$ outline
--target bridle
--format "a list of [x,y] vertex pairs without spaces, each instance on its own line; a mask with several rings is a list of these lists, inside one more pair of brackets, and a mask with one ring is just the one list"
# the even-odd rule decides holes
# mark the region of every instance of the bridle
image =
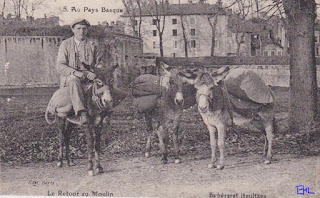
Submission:
[[106,85],[106,84],[101,87],[98,88],[98,83],[103,81],[99,80],[101,79],[95,79],[93,84],[92,93],[92,100],[96,103],[97,107],[101,110],[105,110],[107,108],[102,104],[101,97],[100,99],[99,94],[103,93],[105,91],[110,90],[108,85]]
[[200,93],[199,95],[197,92],[196,96],[196,100],[198,104],[199,103],[199,99],[201,96],[205,96],[208,101],[209,105],[209,107],[212,103],[213,98],[212,97],[212,92],[211,89],[209,94]]

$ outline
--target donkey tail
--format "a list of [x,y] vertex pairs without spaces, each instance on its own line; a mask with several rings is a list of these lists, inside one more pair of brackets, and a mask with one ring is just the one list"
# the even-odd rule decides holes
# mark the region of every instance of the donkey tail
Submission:
[[[52,124],[56,122],[57,118],[57,116],[54,112],[53,114],[51,110],[50,112],[50,103],[46,109],[45,114],[45,120],[46,120],[48,124]],[[49,118],[49,114],[55,115],[54,116],[54,118],[50,120]]]

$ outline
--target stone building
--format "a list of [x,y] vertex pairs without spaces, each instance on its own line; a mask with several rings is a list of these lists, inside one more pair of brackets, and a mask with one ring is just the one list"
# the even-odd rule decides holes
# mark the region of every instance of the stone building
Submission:
[[[177,4],[167,4],[166,10],[159,8],[158,12],[161,16],[165,15],[165,22],[163,36],[164,57],[185,57],[185,41],[187,41],[188,56],[191,57],[210,56],[212,44],[212,31],[211,24],[214,24],[215,17],[217,17],[216,21],[215,36],[215,41],[214,56],[226,56],[230,51],[234,51],[234,44],[229,42],[230,38],[232,36],[231,32],[227,29],[228,17],[231,13],[231,10],[224,10],[221,3],[213,5],[204,3],[202,1],[199,3]],[[143,8],[141,12],[141,37],[143,41],[143,53],[155,53],[159,55],[159,33],[156,27],[156,23],[162,24],[163,21],[158,22],[155,18],[156,12],[154,9]],[[125,33],[133,35],[137,33],[133,31],[132,25],[138,25],[140,23],[138,15],[134,24],[133,24],[127,11],[121,16],[125,26]],[[183,22],[185,30],[185,40],[183,34],[182,22]],[[162,16],[160,20],[164,20]]]

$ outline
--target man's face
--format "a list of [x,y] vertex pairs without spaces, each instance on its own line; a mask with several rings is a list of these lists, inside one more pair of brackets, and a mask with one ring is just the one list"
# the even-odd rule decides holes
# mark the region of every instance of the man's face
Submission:
[[76,39],[78,40],[82,40],[86,39],[87,35],[88,29],[87,25],[81,24],[76,24],[72,29],[73,32]]

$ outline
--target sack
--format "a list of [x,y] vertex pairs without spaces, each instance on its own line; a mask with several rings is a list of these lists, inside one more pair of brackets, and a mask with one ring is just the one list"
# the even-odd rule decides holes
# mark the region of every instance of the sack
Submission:
[[264,82],[259,75],[251,71],[240,69],[235,69],[228,75],[226,80],[224,82],[227,88],[228,93],[231,94],[236,97],[243,100],[252,101],[257,103],[264,104],[272,103],[274,102],[274,98],[272,92],[272,91]]
[[55,114],[56,114],[61,117],[66,116],[72,109],[72,104],[68,87],[65,87],[58,89],[52,96],[48,104],[47,109],[46,111],[54,115]]
[[132,94],[134,97],[138,97],[152,95],[160,95],[160,80],[159,76],[157,76],[149,74],[145,74],[140,76],[135,79],[132,85]]
[[133,106],[141,113],[150,111],[154,109],[157,105],[158,99],[158,95],[150,95],[146,96],[142,96],[137,98],[134,98],[133,102]]

